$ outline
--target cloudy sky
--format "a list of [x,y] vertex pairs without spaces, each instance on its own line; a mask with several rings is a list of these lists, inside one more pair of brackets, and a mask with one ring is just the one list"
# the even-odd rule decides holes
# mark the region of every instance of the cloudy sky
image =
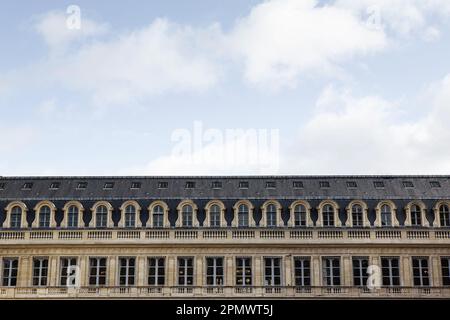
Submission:
[[450,1],[446,0],[251,0],[129,1],[83,0],[73,1],[47,0],[33,1],[2,1],[0,12],[0,169],[0,175],[175,175],[244,174],[449,174],[450,168]]

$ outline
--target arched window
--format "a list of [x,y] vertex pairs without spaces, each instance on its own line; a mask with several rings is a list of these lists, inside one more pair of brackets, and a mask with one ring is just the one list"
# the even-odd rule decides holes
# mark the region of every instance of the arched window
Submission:
[[240,204],[238,208],[238,227],[248,227],[249,225],[249,210],[247,205],[243,204]]
[[67,227],[70,228],[77,228],[78,226],[79,214],[79,210],[77,206],[73,205],[71,205],[68,210],[68,214],[67,219],[68,217],[67,223]]
[[127,228],[134,228],[136,225],[136,210],[135,206],[131,205],[128,205],[125,209],[125,216],[124,227]]
[[266,217],[267,227],[276,227],[277,225],[277,209],[275,205],[274,204],[270,204],[267,206]]
[[422,226],[422,212],[421,208],[417,205],[412,205],[410,210],[411,216],[411,225],[414,226]]
[[385,204],[381,206],[381,226],[392,226],[392,213],[391,208],[389,205]]
[[353,227],[362,227],[363,225],[363,209],[361,205],[357,204],[356,204],[352,206],[352,223]]
[[221,208],[217,205],[215,204],[211,206],[209,212],[210,218],[209,216],[210,227],[216,228],[221,226]]
[[322,212],[323,224],[324,227],[334,227],[335,225],[335,221],[334,216],[335,214],[334,209],[332,205],[326,204],[323,208]]
[[184,205],[182,208],[182,227],[192,227],[193,225],[193,209],[191,205]]
[[96,225],[94,225],[98,228],[106,228],[108,225],[108,210],[106,206],[102,205],[101,205],[97,207],[96,212]]
[[18,206],[14,206],[11,211],[10,224],[10,228],[21,228],[22,214],[22,208]]
[[441,205],[439,209],[440,221],[440,226],[442,227],[446,227],[450,226],[450,211],[448,205],[444,204],[445,205]]
[[153,219],[152,220],[152,227],[156,228],[160,228],[164,227],[164,210],[162,206],[161,205],[157,205],[153,207],[152,215]]
[[299,204],[294,207],[294,226],[297,227],[305,227],[307,224],[307,219],[306,215],[307,213],[305,205]]
[[51,211],[50,207],[49,207],[45,205],[41,207],[39,213],[39,227],[42,228],[48,228],[50,227]]

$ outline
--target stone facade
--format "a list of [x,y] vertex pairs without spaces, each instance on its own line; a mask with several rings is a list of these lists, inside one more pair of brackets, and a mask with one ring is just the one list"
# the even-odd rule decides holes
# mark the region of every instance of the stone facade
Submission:
[[[1,299],[58,298],[287,298],[450,298],[450,215],[449,211],[450,188],[448,177],[368,177],[160,177],[136,178],[130,177],[0,178],[0,205],[4,210],[0,219]],[[373,181],[384,181],[385,189],[370,188]],[[239,188],[239,181],[249,181],[249,188],[245,190]],[[355,181],[357,190],[343,187],[349,181]],[[265,181],[275,182],[276,188],[266,189]],[[331,181],[328,187],[314,189],[324,181]],[[77,191],[80,181],[86,182],[86,188]],[[160,181],[167,182],[167,188],[157,188]],[[184,188],[186,181],[194,182],[194,187]],[[303,188],[294,189],[300,182],[305,181]],[[105,188],[105,184],[113,182],[113,188]],[[57,183],[59,188],[47,188]],[[412,189],[405,181],[414,183]]]

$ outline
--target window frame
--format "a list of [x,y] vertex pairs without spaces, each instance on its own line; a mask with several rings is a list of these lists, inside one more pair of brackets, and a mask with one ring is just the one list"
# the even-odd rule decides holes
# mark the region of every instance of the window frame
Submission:
[[[1,260],[1,286],[6,287],[17,287],[18,283],[18,276],[20,265],[20,261],[18,257],[2,257]],[[9,264],[7,268],[5,264],[8,260]],[[5,273],[6,270],[8,270],[8,274],[6,276]],[[15,268],[14,266],[14,261],[16,264]]]
[[[148,206],[149,217],[144,227],[157,229],[168,228],[170,227],[170,222],[168,218],[169,208],[166,202],[160,200],[154,201]],[[155,222],[155,216],[154,218],[155,213],[154,211],[156,207],[160,206],[163,210],[162,214],[163,216],[163,221],[162,219],[163,225],[161,226],[154,226]]]
[[[166,278],[167,274],[166,267],[166,257],[160,256],[149,256],[151,257],[147,257],[147,285],[150,286],[154,287],[165,286],[166,284]],[[155,262],[155,266],[151,266],[150,261],[152,260],[156,261]],[[151,274],[151,268],[154,268],[155,272],[152,276]],[[152,285],[150,279],[154,279],[154,283]],[[162,261],[162,267],[159,265],[160,261]],[[162,278],[162,283],[159,283],[161,278]],[[162,268],[162,276],[160,272]]]
[[[108,285],[108,279],[109,281],[108,272],[108,257],[102,256],[93,256],[88,258],[88,271],[87,278],[88,276],[87,282],[88,286],[95,287],[104,287]],[[104,266],[100,265],[92,266],[91,263],[92,260],[95,260],[97,262],[101,262],[102,260],[106,261]],[[93,276],[91,270],[92,271],[93,266],[97,271]],[[101,268],[104,268],[105,274],[101,276]],[[94,276],[95,282],[95,284],[92,284],[91,281]],[[104,279],[104,284],[101,284],[101,279]]]
[[[205,285],[211,287],[220,287],[225,286],[226,282],[225,276],[226,274],[225,269],[226,271],[226,261],[225,257],[221,256],[205,256],[205,271],[204,269],[205,275]],[[217,260],[221,259],[222,265],[220,266],[217,265]],[[213,260],[214,262],[212,266],[208,265],[209,260]],[[209,271],[211,267],[213,270],[213,274],[209,276]],[[218,267],[222,269],[222,273],[221,274],[217,272]],[[211,279],[212,277],[213,282],[212,284],[208,284],[208,280]],[[221,278],[221,281],[217,281],[220,280]]]

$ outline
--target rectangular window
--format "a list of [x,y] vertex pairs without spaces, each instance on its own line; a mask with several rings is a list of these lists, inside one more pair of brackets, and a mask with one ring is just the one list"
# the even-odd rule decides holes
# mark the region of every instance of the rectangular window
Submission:
[[414,185],[412,181],[403,181],[402,183],[404,188],[414,188]]
[[224,283],[224,265],[223,260],[225,260],[221,257],[207,257],[206,260],[206,284],[210,286],[222,286]]
[[247,181],[240,181],[239,184],[239,188],[242,189],[248,189],[249,187],[249,182]]
[[[76,270],[77,266],[77,259],[75,258],[61,258],[60,263],[60,285],[63,286],[72,286],[76,285],[75,279],[76,280],[75,276],[77,276]],[[68,284],[68,280],[69,278],[69,282]]]
[[194,275],[194,267],[193,262],[194,264],[194,259],[190,257],[186,258],[178,258],[178,285],[183,286],[192,286],[194,283]]
[[215,228],[216,228],[220,227],[221,217],[220,218],[221,212],[219,211],[215,211],[211,210],[209,214],[210,214],[210,227]]
[[51,190],[58,190],[60,187],[60,182],[53,182],[52,184],[51,182],[50,189]]
[[281,280],[281,258],[275,257],[271,257],[269,258],[264,258],[264,262],[265,266],[264,271],[265,286],[280,286],[282,281]]
[[188,189],[194,189],[195,187],[195,182],[191,181],[187,181],[185,185],[185,188]]
[[119,258],[119,285],[122,286],[133,286],[135,283],[136,260],[134,257],[133,257],[121,257],[123,258]]
[[294,260],[295,283],[296,286],[310,286],[311,284],[311,275],[310,258],[308,257],[295,257]]
[[79,182],[77,185],[77,189],[79,190],[83,190],[87,188],[87,182]]
[[243,257],[239,257],[237,258],[236,259],[236,285],[239,286],[251,286],[252,284],[252,275],[251,258]]
[[131,188],[132,190],[136,190],[141,188],[141,182],[132,182],[131,184]]
[[48,258],[34,258],[33,261],[33,286],[47,286],[48,270]]
[[368,258],[366,257],[353,257],[352,261],[353,273],[353,278],[354,286],[362,287],[367,285],[368,276],[367,271],[369,265]]
[[110,190],[114,188],[114,183],[112,182],[107,182],[104,184],[104,188],[102,189],[106,190]]
[[441,188],[441,185],[439,181],[430,181],[430,184],[431,188]]
[[101,258],[90,258],[89,261],[89,285],[94,286],[102,286],[106,285],[107,262],[107,258],[103,258],[99,257]]
[[16,258],[3,258],[2,269],[2,286],[7,287],[14,287],[17,285],[18,263],[18,259]]
[[400,286],[400,279],[399,258],[397,257],[382,257],[381,259],[382,271],[382,280],[383,286]]
[[320,188],[330,188],[330,183],[327,181],[320,181],[319,184]]
[[0,190],[4,190],[5,188],[5,183],[0,183]]
[[293,188],[298,189],[300,189],[304,187],[303,182],[301,181],[294,181],[293,184]]
[[168,182],[164,181],[159,181],[158,184],[158,189],[167,189],[168,187]]
[[25,183],[24,182],[22,189],[23,190],[31,190],[33,186],[33,183],[29,182]]
[[324,257],[323,260],[323,282],[325,286],[340,286],[341,282],[340,275],[340,258],[338,257]]
[[220,181],[213,181],[212,184],[212,188],[215,189],[221,189],[222,187],[222,182]]
[[444,286],[450,286],[450,257],[441,257],[441,264],[442,278],[442,282]]
[[276,182],[274,181],[267,181],[266,184],[266,189],[275,189],[276,187]]
[[383,189],[384,187],[384,182],[382,181],[374,181],[374,187],[377,189]]
[[152,257],[148,259],[148,268],[149,266],[148,275],[148,285],[155,286],[163,286],[165,283],[165,258],[161,257]]
[[424,257],[412,257],[413,274],[414,286],[429,286],[430,284],[429,274],[428,263],[428,258]]
[[357,184],[356,181],[348,181],[346,182],[347,188],[351,189],[355,189],[357,188]]

